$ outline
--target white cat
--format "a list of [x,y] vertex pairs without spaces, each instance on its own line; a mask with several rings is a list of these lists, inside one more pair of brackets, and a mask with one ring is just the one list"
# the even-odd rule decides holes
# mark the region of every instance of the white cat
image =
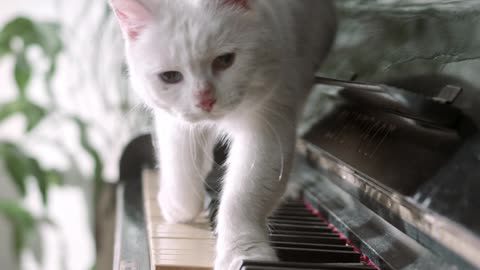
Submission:
[[217,256],[214,270],[238,270],[243,259],[276,260],[276,255],[267,242],[266,216],[274,209],[285,189],[293,159],[297,122],[313,83],[314,73],[328,52],[335,36],[336,20],[333,4],[327,0],[109,0],[119,20],[126,43],[126,52],[132,86],[154,112],[159,150],[161,189],[158,200],[165,218],[171,223],[184,223],[194,220],[202,210],[205,196],[203,181],[212,166],[212,150],[217,139],[224,138],[230,143],[230,150],[217,224]]

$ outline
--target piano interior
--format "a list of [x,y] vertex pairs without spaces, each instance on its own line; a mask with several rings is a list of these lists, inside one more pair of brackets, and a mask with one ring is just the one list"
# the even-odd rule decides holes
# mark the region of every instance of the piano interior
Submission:
[[[480,269],[480,225],[478,211],[480,204],[480,135],[479,130],[480,98],[473,86],[456,78],[440,75],[426,75],[391,80],[375,85],[379,90],[373,90],[358,82],[344,82],[342,89],[329,93],[330,107],[298,140],[296,166],[291,178],[302,186],[302,200],[284,202],[269,218],[270,240],[282,261],[275,263],[246,261],[240,270],[331,269],[460,269]],[[212,269],[213,247],[215,237],[212,232],[222,171],[217,165],[208,178],[208,190],[211,199],[205,213],[195,224],[175,226],[164,224],[154,198],[156,191],[153,148],[151,137],[146,135],[136,139],[127,147],[121,161],[121,185],[118,191],[118,204],[115,261],[116,269]],[[219,165],[224,160],[228,150],[220,145],[214,154]]]

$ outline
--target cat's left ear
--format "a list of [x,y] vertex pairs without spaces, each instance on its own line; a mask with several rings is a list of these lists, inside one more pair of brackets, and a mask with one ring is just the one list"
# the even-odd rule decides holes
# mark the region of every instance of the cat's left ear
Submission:
[[143,5],[137,0],[110,0],[110,4],[118,20],[124,36],[127,40],[132,41],[136,39],[141,32],[152,19],[152,15],[150,11]]

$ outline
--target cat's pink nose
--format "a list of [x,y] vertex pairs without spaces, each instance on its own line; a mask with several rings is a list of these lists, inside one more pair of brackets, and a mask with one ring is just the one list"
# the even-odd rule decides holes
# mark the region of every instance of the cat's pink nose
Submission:
[[208,89],[201,90],[196,93],[195,96],[197,100],[197,104],[196,106],[207,112],[211,112],[216,102],[213,91],[211,88],[206,88]]
[[216,102],[216,99],[210,98],[206,98],[208,99],[203,99],[197,104],[197,108],[198,107],[207,112],[211,112]]

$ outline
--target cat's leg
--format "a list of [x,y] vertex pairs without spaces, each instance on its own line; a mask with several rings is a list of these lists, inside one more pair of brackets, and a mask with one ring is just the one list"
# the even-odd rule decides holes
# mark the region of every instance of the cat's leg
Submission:
[[266,223],[266,218],[276,205],[284,192],[292,164],[295,140],[295,119],[294,115],[275,113],[270,112],[257,115],[236,123],[236,127],[232,131],[232,138],[227,171],[224,181],[224,188],[217,221],[217,256],[215,264],[215,270],[238,270],[242,260],[248,259],[269,260],[277,260],[276,255],[268,243],[268,229]]
[[194,220],[203,209],[205,196],[204,181],[212,167],[213,161],[213,150],[215,139],[208,130],[196,128],[179,123],[168,117],[164,117],[156,116],[156,131],[158,151],[158,155],[160,166],[160,189],[157,198],[160,207],[164,218],[171,223],[187,223]]

